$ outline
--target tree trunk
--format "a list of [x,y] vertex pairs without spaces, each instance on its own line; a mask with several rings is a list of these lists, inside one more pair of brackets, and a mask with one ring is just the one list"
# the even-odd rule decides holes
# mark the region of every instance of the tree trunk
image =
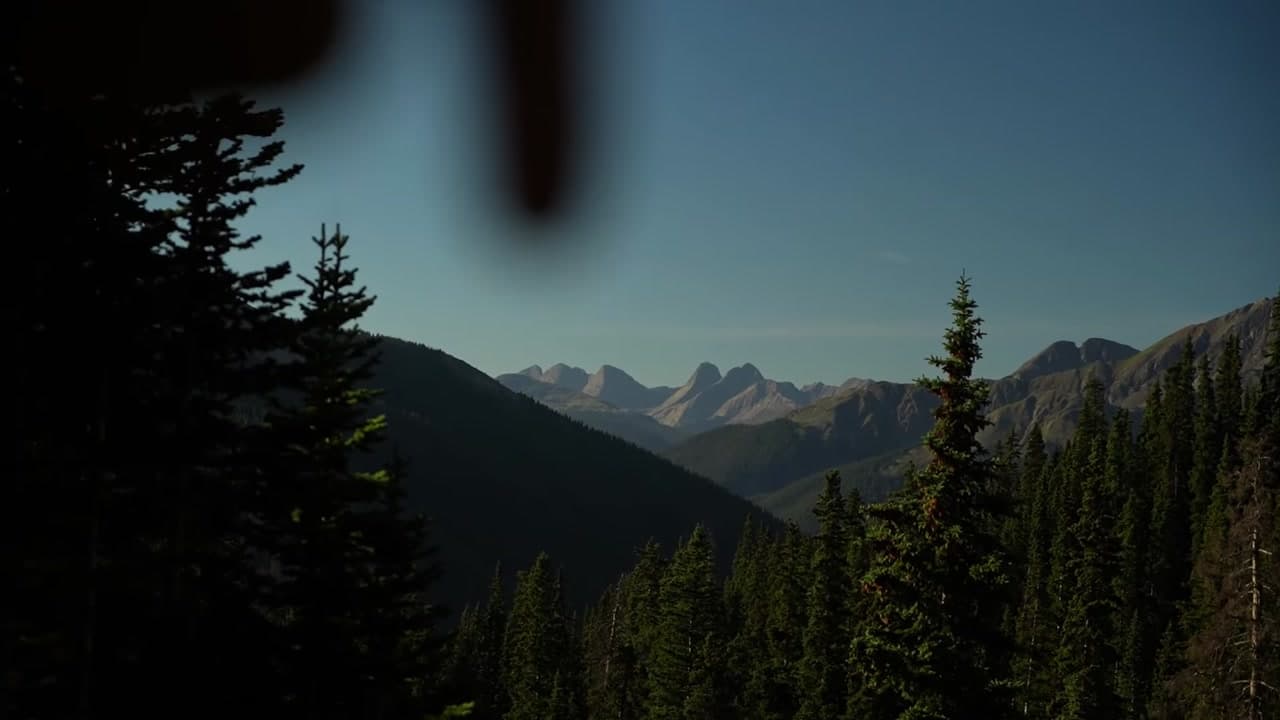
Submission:
[[1250,533],[1250,584],[1249,588],[1250,602],[1249,634],[1250,654],[1250,671],[1248,685],[1248,720],[1262,720],[1261,700],[1259,693],[1259,668],[1262,661],[1260,641],[1261,599],[1259,572],[1259,560],[1260,550],[1258,526],[1255,524]]

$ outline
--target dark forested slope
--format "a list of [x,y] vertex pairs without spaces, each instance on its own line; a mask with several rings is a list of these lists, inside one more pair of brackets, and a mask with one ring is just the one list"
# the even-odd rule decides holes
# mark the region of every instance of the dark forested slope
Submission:
[[705,479],[626,442],[583,425],[505,387],[483,373],[444,352],[392,338],[382,338],[380,363],[373,384],[385,390],[379,401],[388,418],[392,442],[410,461],[410,502],[428,514],[445,570],[439,590],[446,602],[481,597],[497,560],[510,570],[527,566],[540,550],[556,558],[571,579],[570,597],[578,599],[594,596],[634,561],[635,551],[651,536],[669,548],[699,522],[704,524],[721,547],[720,557],[727,563],[743,521],[749,514],[768,524],[774,523],[762,510]]

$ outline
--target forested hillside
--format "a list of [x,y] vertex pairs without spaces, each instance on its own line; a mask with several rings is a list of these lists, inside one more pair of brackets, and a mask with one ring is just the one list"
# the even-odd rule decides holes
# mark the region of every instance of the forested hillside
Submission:
[[529,563],[539,550],[554,554],[572,578],[567,597],[582,604],[614,580],[649,538],[671,544],[697,522],[706,524],[731,551],[740,524],[750,515],[769,527],[777,523],[762,510],[710,482],[615,437],[590,428],[506,388],[479,371],[441,351],[386,337],[378,345],[381,357],[370,384],[381,389],[380,410],[386,413],[391,441],[407,459],[409,503],[429,516],[444,572],[437,595],[455,608],[483,594],[496,562],[512,571]]
[[1280,710],[1280,561],[1280,460],[1280,313],[1274,311],[1259,383],[1245,381],[1236,339],[1214,363],[1185,343],[1176,362],[1159,376],[1140,424],[1125,409],[1109,410],[1101,381],[1089,379],[1076,429],[1060,449],[1049,449],[1039,428],[1005,439],[989,454],[981,443],[989,385],[970,376],[983,333],[967,280],[961,280],[943,356],[930,360],[943,374],[919,383],[938,400],[920,458],[901,489],[876,504],[842,492],[839,472],[827,473],[814,510],[819,530],[808,537],[792,522],[781,534],[746,524],[728,578],[721,582],[714,571],[715,537],[698,526],[676,547],[647,546],[631,568],[580,617],[563,600],[564,578],[546,555],[519,574],[510,602],[497,581],[486,599],[467,608],[447,666],[483,718],[1058,718],[1264,718]]

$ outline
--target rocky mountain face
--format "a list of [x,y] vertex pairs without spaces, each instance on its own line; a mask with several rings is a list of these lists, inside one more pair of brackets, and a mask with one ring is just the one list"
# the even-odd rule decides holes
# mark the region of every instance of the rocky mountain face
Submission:
[[[823,471],[840,467],[847,483],[860,487],[867,499],[876,499],[896,485],[907,460],[931,425],[936,398],[911,384],[863,382],[761,426],[732,425],[694,436],[665,453],[670,459],[737,492],[750,497],[780,516],[811,525],[813,502],[821,488]],[[1271,299],[1263,299],[1208,321],[1186,326],[1140,351],[1117,342],[1093,338],[1080,343],[1057,341],[1029,359],[1013,373],[990,383],[991,400],[987,413],[992,425],[980,437],[990,446],[1016,429],[1021,432],[1038,423],[1049,446],[1061,446],[1073,431],[1082,405],[1084,384],[1095,375],[1106,385],[1109,406],[1128,409],[1138,421],[1147,396],[1157,379],[1177,361],[1188,338],[1197,354],[1207,353],[1211,361],[1220,355],[1228,335],[1241,337],[1245,383],[1253,382],[1264,362],[1265,332],[1271,311]]]
[[651,388],[644,386],[622,370],[610,365],[604,365],[595,373],[590,376],[582,390],[584,394],[594,397],[615,407],[631,411],[644,411],[656,407],[666,400],[673,392],[672,388],[663,386]]
[[[683,438],[695,433],[730,424],[759,424],[775,419],[815,402],[869,382],[854,378],[839,386],[816,383],[800,387],[790,382],[768,379],[751,363],[730,369],[724,376],[714,364],[703,362],[695,369],[686,383],[679,387],[646,387],[617,367],[605,365],[591,375],[581,368],[558,364],[544,370],[536,364],[518,373],[497,376],[510,389],[526,394],[591,426],[620,436],[649,449],[661,449],[659,438]],[[668,433],[654,433],[651,422],[669,429]],[[585,398],[596,399],[605,406],[592,406]],[[622,415],[632,415],[623,421]]]
[[688,437],[689,433],[680,429],[663,425],[644,413],[628,411],[589,394],[572,390],[561,386],[536,380],[525,374],[509,374],[496,377],[497,381],[510,390],[523,394],[589,427],[615,436],[652,452],[662,452]]
[[1188,338],[1197,356],[1207,353],[1212,362],[1220,355],[1227,337],[1234,334],[1241,339],[1243,373],[1246,384],[1254,381],[1264,362],[1264,336],[1271,310],[1272,300],[1265,298],[1208,321],[1186,326],[1166,336],[1140,352],[1130,347],[1104,340],[1093,339],[1079,345],[1075,360],[1050,373],[1042,370],[1066,349],[1064,343],[1056,343],[1035,356],[1011,375],[994,382],[991,389],[991,405],[987,415],[993,423],[983,438],[990,441],[1006,436],[1014,428],[1027,428],[1038,422],[1048,443],[1059,445],[1074,431],[1076,418],[1082,404],[1084,384],[1095,374],[1107,387],[1107,399],[1110,406],[1129,410],[1137,419],[1156,380],[1177,361]]

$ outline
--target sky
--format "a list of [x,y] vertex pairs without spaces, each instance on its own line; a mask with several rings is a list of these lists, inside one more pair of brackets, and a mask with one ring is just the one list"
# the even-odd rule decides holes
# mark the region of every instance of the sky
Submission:
[[1001,376],[1055,340],[1103,337],[1142,347],[1175,330],[1277,292],[1280,276],[1280,4],[1269,2],[984,2],[696,0],[594,0],[588,92],[596,112],[571,216],[535,235],[545,252],[529,251],[531,231],[511,221],[494,201],[493,108],[476,3],[463,0],[365,0],[331,62],[302,85],[256,96],[285,110],[286,158],[307,165],[298,180],[262,193],[242,229],[265,237],[245,263],[286,259],[306,269],[321,222],[341,223],[361,279],[378,298],[363,327],[440,348],[491,374],[562,362],[592,370],[605,363],[622,367],[646,385],[679,385],[702,360],[727,368],[750,361],[769,377],[803,383],[861,377],[902,381],[930,370],[923,358],[939,350],[956,277],[968,272],[987,334],[979,374]]

